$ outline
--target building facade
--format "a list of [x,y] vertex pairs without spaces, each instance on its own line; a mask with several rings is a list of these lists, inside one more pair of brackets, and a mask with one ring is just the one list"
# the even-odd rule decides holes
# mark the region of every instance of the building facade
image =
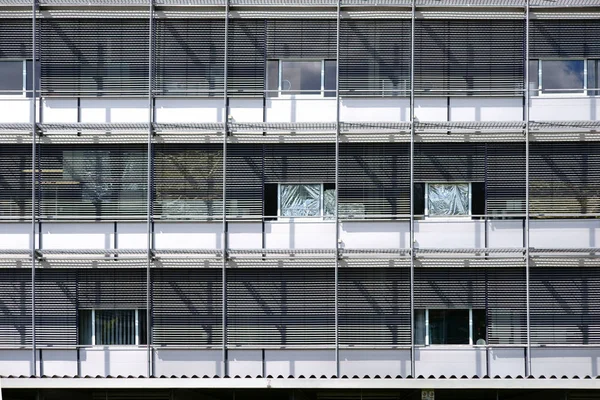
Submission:
[[169,399],[216,398],[438,398],[594,398],[600,379],[600,191],[600,2],[596,0],[211,0],[1,0],[0,5],[0,392],[5,399],[120,398]]

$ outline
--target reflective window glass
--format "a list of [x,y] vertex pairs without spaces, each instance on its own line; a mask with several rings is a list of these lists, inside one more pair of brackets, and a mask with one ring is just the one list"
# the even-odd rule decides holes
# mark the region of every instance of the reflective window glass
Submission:
[[584,88],[584,60],[542,60],[542,93],[582,93]]
[[322,61],[281,61],[281,90],[287,94],[312,94],[319,95],[321,92],[321,83]]

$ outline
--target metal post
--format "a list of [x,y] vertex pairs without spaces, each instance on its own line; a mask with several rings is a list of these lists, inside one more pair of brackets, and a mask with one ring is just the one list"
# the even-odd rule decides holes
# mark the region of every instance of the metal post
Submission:
[[223,376],[228,375],[227,348],[227,288],[226,286],[228,254],[228,233],[227,218],[226,195],[226,179],[227,157],[227,143],[229,131],[228,118],[228,41],[229,19],[229,0],[225,0],[225,7],[224,59],[223,76],[224,85],[223,92],[223,122],[224,126],[223,135],[223,158],[222,195],[222,244],[222,258],[223,262],[222,267],[222,350]]
[[525,230],[524,241],[526,265],[525,264],[526,280],[526,337],[527,343],[525,359],[525,375],[528,376],[531,374],[531,355],[530,320],[530,267],[529,236],[530,229],[529,182],[529,154],[530,150],[529,145],[529,108],[530,100],[529,77],[530,72],[529,67],[530,39],[529,34],[530,26],[530,7],[529,0],[525,0],[526,7],[525,10],[526,15],[525,18],[526,23],[525,32],[525,100],[524,110],[525,130],[525,155],[526,193],[525,216]]
[[340,238],[339,231],[338,195],[339,191],[338,184],[339,186],[339,146],[340,124],[340,93],[339,89],[340,55],[340,23],[341,13],[340,0],[337,0],[336,38],[336,117],[335,150],[335,241],[335,254],[334,277],[334,314],[335,350],[336,376],[340,377],[339,341],[339,318],[338,314],[339,310],[338,288],[339,278],[339,242]]
[[151,267],[153,255],[152,226],[152,147],[153,132],[154,112],[153,90],[154,58],[153,50],[154,42],[154,7],[153,0],[149,0],[149,57],[148,80],[148,104],[149,120],[147,143],[147,251],[146,286],[146,315],[147,367],[147,377],[153,376],[152,349],[151,344],[152,340],[151,299]]
[[414,137],[415,133],[414,108],[414,80],[415,26],[415,0],[411,1],[411,48],[410,71],[410,157],[410,173],[410,227],[409,226],[410,234],[410,333],[411,355],[411,375],[416,378],[415,365],[415,351],[414,332],[415,328],[414,313],[414,245],[415,241],[414,236]]
[[35,239],[36,231],[36,184],[37,172],[36,157],[37,135],[36,110],[36,99],[37,95],[36,86],[36,64],[37,54],[36,50],[37,44],[36,38],[37,34],[36,14],[37,10],[37,0],[33,0],[32,5],[32,81],[31,108],[32,134],[32,177],[31,200],[31,301],[32,347],[32,375],[37,377],[36,318],[36,294],[35,290],[36,274],[36,243]]

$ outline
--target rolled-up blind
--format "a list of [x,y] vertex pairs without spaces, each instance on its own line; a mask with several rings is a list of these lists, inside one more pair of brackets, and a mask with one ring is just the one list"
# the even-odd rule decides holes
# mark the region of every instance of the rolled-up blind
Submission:
[[578,57],[600,57],[600,43],[597,38],[600,37],[600,25],[596,19],[584,20],[537,20],[535,19],[531,21],[530,30],[530,58],[559,57],[563,58]]
[[148,95],[148,19],[45,19],[41,20],[40,50],[41,54],[41,84],[42,94],[46,96],[55,95],[73,96],[78,95]]
[[184,95],[222,96],[223,92],[224,54],[224,20],[190,19],[158,19],[156,23],[156,88],[159,94],[174,95]]
[[0,146],[0,216],[15,217],[29,217],[31,214],[31,188],[32,182],[31,145],[12,145],[4,144]]
[[36,273],[36,337],[39,343],[45,345],[77,345],[77,272],[73,270],[53,269],[42,269]]
[[0,298],[2,302],[2,307],[0,307],[0,345],[11,346],[27,345],[31,343],[31,271],[27,269],[3,269],[0,274]]
[[4,18],[0,20],[0,59],[32,59],[32,23],[31,19],[10,19]]
[[221,271],[216,269],[159,269],[153,271],[152,296],[153,336],[155,345],[216,345],[222,343],[222,298]]
[[340,77],[339,87],[341,95],[348,96],[407,96],[410,89],[410,21],[400,20],[342,20],[340,28],[340,58],[339,63]]
[[415,89],[419,95],[507,95],[522,96],[522,93],[510,89],[523,89],[524,71],[524,23],[520,20],[417,20],[415,34]]
[[228,92],[229,96],[256,96],[260,97],[264,96],[265,82],[266,40],[266,22],[263,20],[247,20],[231,19],[228,32]]
[[281,269],[270,269],[230,270],[227,279],[228,307],[227,311],[228,329],[228,345],[303,345],[334,344],[334,290],[333,269]]
[[146,273],[145,269],[128,269],[126,270],[114,268],[115,269],[81,269],[77,271],[77,299],[79,308],[86,308],[127,309],[146,308]]

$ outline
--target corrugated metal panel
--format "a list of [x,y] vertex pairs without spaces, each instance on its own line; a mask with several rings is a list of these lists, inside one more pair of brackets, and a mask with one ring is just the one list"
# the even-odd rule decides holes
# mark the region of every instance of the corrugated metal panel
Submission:
[[307,268],[278,270],[270,269],[244,269],[228,271],[227,285],[228,301],[228,345],[330,345],[334,343],[334,303],[333,270]]
[[40,269],[36,274],[36,336],[38,344],[47,345],[65,345],[69,346],[77,344],[77,273],[73,270],[54,270]]
[[4,345],[8,346],[15,345],[26,345],[31,343],[31,269],[4,269],[0,274],[0,298],[2,306],[0,308],[0,345]]
[[409,156],[409,144],[387,143],[389,144],[341,144],[339,152],[340,156],[339,165],[339,195],[340,213],[346,215],[362,212],[367,215],[394,215],[410,213]]
[[596,267],[581,268],[575,267],[531,268],[531,331],[532,343],[547,344],[600,344],[600,268]]
[[90,19],[44,19],[41,23],[41,35],[40,42],[42,67],[41,72],[41,86],[43,95],[104,95],[113,94],[126,95],[147,94],[148,86],[148,20]]
[[222,189],[223,161],[222,146],[194,144],[170,145],[156,144],[154,152],[154,211],[155,215],[159,215],[163,218],[213,217],[222,215]]
[[553,142],[551,143],[532,143],[530,149],[530,209],[532,213],[600,213],[600,143],[594,142]]
[[224,51],[224,20],[177,19],[179,20],[156,20],[156,88],[159,94],[178,95],[191,95],[222,96],[223,91]]
[[32,56],[32,23],[31,19],[16,19],[12,20],[4,19],[0,19],[0,58],[5,58],[27,59],[31,60]]
[[77,271],[77,293],[78,307],[83,308],[133,309],[138,308],[146,308],[146,269],[104,269],[100,270],[90,269],[82,269]]
[[500,267],[502,268],[416,268],[415,273],[415,309],[431,308],[436,309],[465,309],[470,308],[486,310],[488,338],[488,344],[516,344],[525,342],[525,303],[525,278],[524,269],[518,268]]
[[340,30],[340,81],[339,85],[341,94],[347,96],[353,95],[358,96],[376,95],[381,96],[407,96],[410,89],[410,21],[398,20],[350,21],[342,20]]
[[153,271],[152,297],[153,343],[160,345],[214,345],[222,343],[222,298],[221,271],[212,269],[159,269]]
[[136,145],[42,145],[38,154],[40,170],[39,185],[40,212],[42,216],[94,216],[98,217],[119,216],[138,216],[146,214],[146,151],[144,146]]
[[337,57],[336,48],[336,20],[270,20],[266,22],[267,30],[267,58],[272,59],[301,58],[334,59]]
[[262,20],[234,20],[230,21],[228,33],[229,46],[228,61],[228,92],[230,96],[256,96],[263,97],[265,88],[266,35],[266,23]]
[[32,175],[31,152],[31,145],[0,145],[0,216],[17,217],[29,217],[31,214],[31,189]]
[[500,94],[521,96],[521,92],[511,92],[510,89],[522,89],[524,73],[523,52],[524,21],[498,20],[476,20],[417,20],[415,36],[415,88],[420,95],[481,95]]
[[532,20],[530,27],[530,54],[531,58],[542,57],[600,57],[600,42],[597,38],[600,37],[600,25],[597,20],[582,20],[578,21],[566,20]]
[[410,344],[410,309],[409,272],[408,268],[380,268],[366,269],[339,269],[339,332],[341,344],[358,345],[403,345]]

